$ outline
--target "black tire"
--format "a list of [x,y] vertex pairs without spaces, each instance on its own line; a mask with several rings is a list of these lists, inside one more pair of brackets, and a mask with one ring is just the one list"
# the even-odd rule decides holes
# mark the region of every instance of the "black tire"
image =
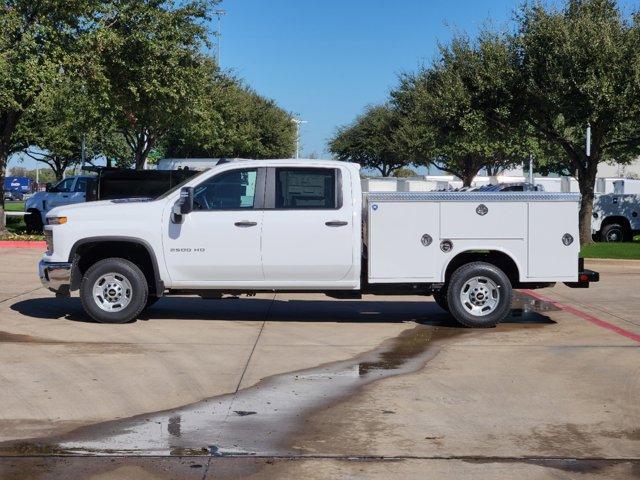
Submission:
[[618,223],[611,223],[602,228],[601,237],[603,242],[614,243],[628,241],[629,235],[628,230],[625,226]]
[[[510,312],[512,297],[512,286],[508,278],[501,269],[491,264],[483,262],[474,262],[459,267],[452,275],[448,284],[447,299],[450,313],[461,324],[469,327],[480,328],[486,328],[493,327],[505,319]],[[472,282],[475,277],[480,280],[476,287],[468,287],[466,282]],[[464,293],[473,298],[464,302],[460,295]],[[491,308],[489,298],[496,299],[495,305]],[[477,315],[469,310],[477,309]],[[482,314],[483,309],[488,311]]]
[[[83,276],[80,287],[80,296],[84,310],[91,318],[101,323],[125,323],[136,319],[147,304],[148,286],[145,276],[138,266],[127,260],[120,258],[109,258],[98,261],[87,270]],[[129,302],[123,309],[115,311],[106,311],[100,307],[99,303],[109,304],[105,298],[100,301],[94,297],[93,290],[94,285],[101,277],[110,273],[114,274],[118,282],[125,283],[120,279],[124,278],[130,284]]]
[[43,232],[43,227],[42,218],[40,212],[36,210],[31,210],[25,215],[24,219],[26,227],[26,232],[29,234],[39,234]]
[[449,309],[447,297],[447,286],[443,286],[440,290],[433,293],[433,297],[436,303],[439,307],[449,313]]

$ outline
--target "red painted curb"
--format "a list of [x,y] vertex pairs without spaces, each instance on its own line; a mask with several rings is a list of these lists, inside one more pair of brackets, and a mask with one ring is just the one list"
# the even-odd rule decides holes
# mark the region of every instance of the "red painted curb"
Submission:
[[563,310],[598,326],[633,340],[640,343],[640,335],[627,330],[582,311],[568,305],[563,304],[540,294],[536,293],[531,290],[523,290],[524,293],[539,300],[551,303],[562,310]]
[[0,248],[37,248],[46,249],[46,241],[12,241],[6,240],[8,241],[0,241]]

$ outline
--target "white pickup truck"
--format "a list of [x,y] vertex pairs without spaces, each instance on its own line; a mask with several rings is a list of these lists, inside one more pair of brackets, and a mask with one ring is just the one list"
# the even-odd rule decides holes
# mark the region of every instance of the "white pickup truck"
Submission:
[[45,233],[48,247],[38,267],[41,281],[61,296],[78,289],[86,314],[100,322],[130,322],[163,294],[195,294],[212,299],[225,294],[251,294],[268,291],[321,292],[336,298],[360,298],[362,294],[434,295],[436,301],[463,325],[478,327],[494,326],[509,314],[513,288],[537,288],[561,281],[580,288],[598,280],[598,273],[584,270],[578,258],[578,194],[533,192],[497,192],[374,193],[362,196],[358,164],[332,161],[308,160],[263,160],[225,163],[203,172],[157,198],[104,201],[60,207],[48,212]]

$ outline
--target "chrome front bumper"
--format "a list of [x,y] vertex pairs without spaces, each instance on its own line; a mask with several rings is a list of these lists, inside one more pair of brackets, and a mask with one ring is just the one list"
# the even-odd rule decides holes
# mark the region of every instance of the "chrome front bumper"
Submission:
[[59,295],[69,295],[71,279],[71,275],[73,264],[71,263],[54,263],[41,260],[39,263],[39,276],[42,283],[45,287]]

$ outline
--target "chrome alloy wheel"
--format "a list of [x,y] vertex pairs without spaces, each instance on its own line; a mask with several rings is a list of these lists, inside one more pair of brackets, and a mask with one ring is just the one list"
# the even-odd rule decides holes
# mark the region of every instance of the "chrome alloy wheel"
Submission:
[[463,306],[466,311],[475,316],[484,316],[490,314],[498,307],[500,300],[500,287],[494,281],[487,277],[480,276],[470,278],[463,286],[460,293],[460,299]]
[[117,312],[122,310],[128,306],[131,301],[132,295],[132,288],[131,284],[127,278],[121,274],[117,273],[108,273],[98,278],[93,287],[93,297],[96,304],[103,310],[109,312]]

